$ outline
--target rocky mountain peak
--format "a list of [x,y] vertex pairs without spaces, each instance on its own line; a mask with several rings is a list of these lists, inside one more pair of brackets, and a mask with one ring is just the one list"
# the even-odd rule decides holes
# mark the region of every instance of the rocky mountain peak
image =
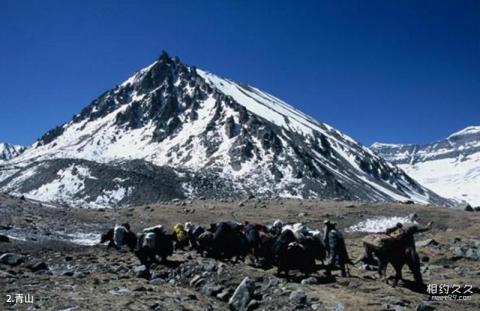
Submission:
[[[337,198],[379,201],[413,200],[425,202],[449,203],[418,184],[397,168],[389,164],[353,139],[328,125],[317,121],[277,98],[252,86],[235,82],[183,63],[163,52],[157,60],[93,101],[70,121],[50,131],[15,161],[19,164],[49,159],[81,159],[111,165],[120,162],[138,160],[195,175],[196,180],[218,179],[223,182],[206,182],[211,185],[225,185],[225,189],[212,189],[210,195],[215,196],[224,193],[240,196],[250,194],[268,197]],[[199,184],[183,180],[185,197],[194,196]]]
[[22,153],[25,149],[25,147],[17,145],[15,145],[7,143],[1,143],[0,141],[0,161],[4,161],[9,160],[17,156]]

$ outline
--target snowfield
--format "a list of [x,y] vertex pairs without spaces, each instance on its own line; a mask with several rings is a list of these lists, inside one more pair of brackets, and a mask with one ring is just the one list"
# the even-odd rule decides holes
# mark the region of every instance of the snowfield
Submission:
[[442,159],[409,165],[399,165],[402,169],[426,187],[446,197],[452,198],[461,201],[466,201],[474,206],[480,206],[480,153],[476,153],[468,158],[468,160],[454,159]]
[[[26,194],[24,196],[46,202],[51,201],[67,201],[73,197],[84,189],[84,178],[92,178],[88,169],[72,165],[65,170],[58,171],[58,177],[50,183],[45,184],[41,187]],[[72,173],[75,169],[76,173]]]
[[417,223],[411,220],[413,218],[410,216],[396,216],[390,217],[380,216],[373,218],[367,219],[347,228],[345,231],[348,232],[359,232],[376,233],[383,232],[387,229],[393,227],[399,223],[406,224]]
[[459,202],[465,201],[474,206],[480,206],[480,127],[476,126],[471,126],[453,134],[443,140],[431,144],[421,145],[412,145],[386,144],[376,143],[372,145],[372,149],[379,155],[397,165],[401,168],[409,175],[426,187],[445,197],[451,198]]
[[98,244],[100,241],[101,234],[95,233],[84,233],[80,232],[76,233],[71,233],[69,234],[61,232],[55,232],[58,234],[63,237],[63,239],[70,242],[78,245],[87,246],[92,246]]

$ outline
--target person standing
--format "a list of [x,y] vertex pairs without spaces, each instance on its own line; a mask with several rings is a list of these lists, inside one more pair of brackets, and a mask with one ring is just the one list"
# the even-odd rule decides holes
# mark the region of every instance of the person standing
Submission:
[[324,242],[328,252],[329,258],[327,264],[326,272],[327,276],[331,276],[331,271],[333,270],[340,269],[342,277],[347,277],[346,266],[350,262],[348,254],[343,236],[341,232],[337,230],[335,222],[331,222],[329,219],[323,222],[325,226],[324,231]]

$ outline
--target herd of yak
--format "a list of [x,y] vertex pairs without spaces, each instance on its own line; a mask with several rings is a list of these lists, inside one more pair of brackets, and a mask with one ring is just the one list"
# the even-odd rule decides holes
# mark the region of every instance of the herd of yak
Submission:
[[160,225],[144,229],[139,235],[135,234],[128,223],[117,225],[101,236],[101,243],[109,242],[108,247],[121,248],[125,245],[133,252],[143,265],[149,268],[152,263],[159,263],[157,256],[163,262],[167,261],[167,257],[172,255],[175,249],[189,248],[197,251],[200,255],[222,260],[243,261],[248,256],[253,258],[257,266],[264,268],[277,267],[278,276],[283,272],[288,279],[290,270],[298,270],[306,275],[316,271],[316,260],[321,261],[328,277],[332,270],[340,269],[343,277],[348,275],[347,265],[361,262],[365,264],[377,266],[379,274],[387,281],[385,274],[388,262],[393,265],[395,272],[394,287],[402,277],[402,266],[407,265],[414,276],[416,284],[424,286],[420,270],[420,260],[415,248],[414,234],[428,230],[415,225],[405,226],[400,224],[383,232],[369,235],[363,239],[365,254],[353,263],[349,258],[342,234],[336,229],[335,223],[326,220],[324,231],[313,230],[301,224],[284,224],[278,220],[269,225],[245,223],[223,222],[212,224],[207,228],[189,222],[175,225],[172,232],[168,232],[164,226]]

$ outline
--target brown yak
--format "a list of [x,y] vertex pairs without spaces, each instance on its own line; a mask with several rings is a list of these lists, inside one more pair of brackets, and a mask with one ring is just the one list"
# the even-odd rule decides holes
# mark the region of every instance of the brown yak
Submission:
[[417,225],[402,226],[399,222],[394,228],[387,229],[385,233],[373,234],[366,236],[363,240],[363,244],[365,249],[365,253],[357,262],[362,261],[368,264],[375,262],[372,256],[373,254],[378,260],[378,274],[386,280],[386,271],[388,263],[391,263],[396,273],[393,286],[397,285],[399,280],[402,280],[402,269],[404,265],[408,266],[414,277],[415,282],[417,286],[424,286],[424,284],[420,270],[420,262],[419,257],[416,251],[414,236],[415,234],[427,231],[432,227],[432,222],[423,228]]

